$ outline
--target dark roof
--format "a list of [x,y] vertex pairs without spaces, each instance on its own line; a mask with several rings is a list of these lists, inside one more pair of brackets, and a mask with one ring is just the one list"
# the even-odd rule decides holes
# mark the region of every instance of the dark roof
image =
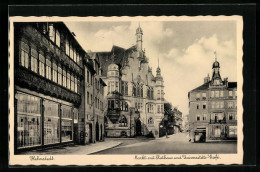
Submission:
[[237,82],[228,82],[228,88],[237,88]]
[[[127,49],[121,48],[123,47],[116,46],[114,45],[111,50],[110,52],[95,52],[98,54],[99,58],[100,65],[102,69],[102,75],[105,76],[107,75],[107,70],[109,65],[113,63],[117,64],[119,67],[120,70],[125,65],[128,60],[129,55],[131,54],[135,47],[136,46],[133,46]],[[114,58],[113,56],[114,53]]]
[[207,82],[200,86],[190,91],[195,91],[204,90],[209,88],[209,84],[210,82],[211,81]]

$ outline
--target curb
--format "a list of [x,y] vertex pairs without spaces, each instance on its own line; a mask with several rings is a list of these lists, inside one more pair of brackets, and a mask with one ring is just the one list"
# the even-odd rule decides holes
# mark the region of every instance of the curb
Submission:
[[122,144],[122,142],[121,142],[117,144],[111,147],[110,147],[100,150],[89,153],[87,153],[87,155],[91,155],[96,153],[101,152],[105,150],[108,150],[116,147]]

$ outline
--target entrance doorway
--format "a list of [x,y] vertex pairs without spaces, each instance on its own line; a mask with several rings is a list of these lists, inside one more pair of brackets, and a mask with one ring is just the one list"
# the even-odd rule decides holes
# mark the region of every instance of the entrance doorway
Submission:
[[100,123],[96,122],[96,141],[99,141],[99,124]]
[[89,134],[88,132],[89,136],[89,143],[92,143],[93,142],[92,135],[92,124],[89,124]]
[[141,136],[142,134],[141,130],[142,131],[141,121],[138,119],[136,122],[136,136]]

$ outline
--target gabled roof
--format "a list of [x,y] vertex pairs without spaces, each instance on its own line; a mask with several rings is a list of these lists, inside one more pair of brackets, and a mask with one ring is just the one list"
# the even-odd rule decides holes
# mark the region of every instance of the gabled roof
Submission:
[[107,70],[109,65],[113,63],[117,64],[119,67],[120,70],[124,65],[125,67],[126,62],[128,61],[128,57],[131,52],[135,49],[135,46],[133,46],[127,49],[121,48],[123,47],[116,46],[114,45],[111,50],[110,52],[96,52],[96,53],[99,57],[100,66],[102,67],[102,75],[105,76],[107,75]]
[[209,88],[209,84],[210,82],[211,81],[207,82],[196,88],[190,91],[190,92],[194,91],[205,90]]

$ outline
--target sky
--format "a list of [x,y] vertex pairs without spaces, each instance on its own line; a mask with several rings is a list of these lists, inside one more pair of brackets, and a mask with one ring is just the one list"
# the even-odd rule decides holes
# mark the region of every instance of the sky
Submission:
[[222,78],[228,77],[228,81],[237,81],[236,61],[237,57],[236,37],[237,33],[235,21],[216,21],[213,20],[209,21],[125,21],[110,21],[96,22],[92,21],[74,22],[65,22],[69,29],[76,34],[76,38],[80,44],[86,51],[90,50],[94,52],[101,51],[110,51],[113,45],[116,45],[124,48],[128,48],[136,44],[135,32],[139,24],[143,30],[143,47],[146,51],[146,55],[149,59],[149,66],[152,67],[154,76],[158,63],[158,57],[160,67],[164,78],[165,92],[165,98],[181,111],[183,112],[183,115],[187,115],[189,111],[188,106],[188,92],[193,89],[203,84],[203,80],[208,74],[212,77],[212,65],[215,60],[214,50],[217,54],[217,59],[220,63],[220,73]]

